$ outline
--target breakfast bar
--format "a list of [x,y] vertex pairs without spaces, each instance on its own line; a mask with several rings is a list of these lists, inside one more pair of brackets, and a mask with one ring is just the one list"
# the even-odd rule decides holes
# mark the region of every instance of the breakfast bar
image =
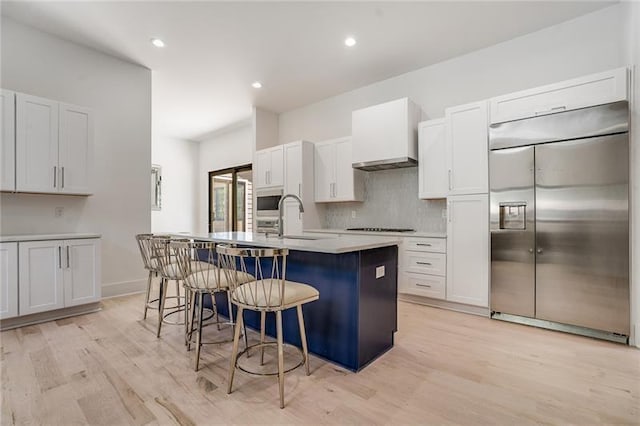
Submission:
[[[287,238],[270,237],[251,233],[236,232],[198,235],[181,235],[195,240],[234,244],[241,246],[288,248],[286,279],[311,285],[320,291],[320,299],[304,306],[304,315],[309,351],[315,355],[353,371],[359,371],[382,354],[393,347],[394,333],[397,329],[397,261],[399,240],[393,237],[313,235],[309,234]],[[284,338],[286,342],[297,346],[301,345],[295,309],[283,313]],[[253,312],[245,312],[246,325],[259,331],[260,315]],[[222,295],[215,302],[221,315],[228,315],[226,296]],[[268,335],[275,336],[275,319],[268,314],[266,329]]]

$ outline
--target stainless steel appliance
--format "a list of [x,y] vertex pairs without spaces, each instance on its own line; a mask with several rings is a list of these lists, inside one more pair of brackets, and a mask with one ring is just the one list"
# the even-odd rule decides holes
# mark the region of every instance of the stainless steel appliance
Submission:
[[275,188],[260,189],[256,190],[256,215],[261,216],[278,217],[279,210],[278,209],[279,202],[283,195],[283,188],[279,187]]
[[629,201],[629,115],[627,101],[491,125],[489,130],[490,146],[491,309],[493,317],[620,341],[627,341],[630,329],[629,280]]
[[272,233],[277,234],[279,231],[279,217],[258,217],[256,220],[256,232],[261,233]]

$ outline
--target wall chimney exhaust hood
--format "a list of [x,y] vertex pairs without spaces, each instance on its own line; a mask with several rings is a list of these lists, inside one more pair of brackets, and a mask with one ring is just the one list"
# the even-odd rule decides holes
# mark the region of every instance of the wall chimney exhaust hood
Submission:
[[397,100],[353,111],[352,116],[352,141],[353,145],[352,162],[352,167],[360,170],[373,171],[417,166],[417,126],[422,117],[422,110],[408,98],[403,98]]

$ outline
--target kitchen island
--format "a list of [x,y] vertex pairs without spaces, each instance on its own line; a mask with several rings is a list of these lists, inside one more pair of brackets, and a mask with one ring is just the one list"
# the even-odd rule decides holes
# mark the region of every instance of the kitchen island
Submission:
[[[238,232],[234,233],[216,233],[200,235],[179,235],[199,241],[210,241],[246,246],[288,248],[286,279],[311,285],[320,291],[320,300],[304,305],[304,315],[309,352],[353,371],[359,370],[393,347],[394,333],[397,329],[397,238],[377,236],[349,236],[305,235],[282,239],[256,234]],[[301,346],[296,310],[288,310],[283,313],[283,329],[285,342]],[[260,319],[258,312],[245,312],[245,323],[252,328],[259,331]],[[216,305],[221,315],[229,315],[225,295],[216,296]],[[275,336],[275,317],[267,315],[267,335]]]

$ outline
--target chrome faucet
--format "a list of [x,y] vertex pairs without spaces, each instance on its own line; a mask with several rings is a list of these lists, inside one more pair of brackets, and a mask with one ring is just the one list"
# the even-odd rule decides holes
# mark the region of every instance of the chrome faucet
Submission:
[[299,212],[302,213],[304,212],[303,202],[297,195],[293,194],[285,194],[280,200],[278,206],[279,215],[278,232],[278,237],[281,238],[283,237],[283,207],[285,199],[289,198],[289,197],[293,198],[298,201],[299,205]]

